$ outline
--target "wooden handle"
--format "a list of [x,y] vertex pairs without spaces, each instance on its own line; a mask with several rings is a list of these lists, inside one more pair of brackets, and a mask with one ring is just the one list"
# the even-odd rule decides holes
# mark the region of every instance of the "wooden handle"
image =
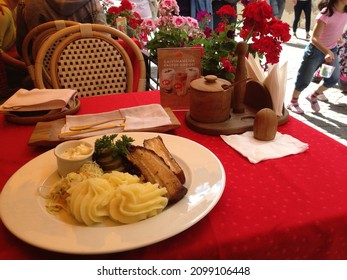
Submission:
[[245,110],[244,99],[245,101],[246,83],[247,76],[246,72],[245,55],[246,55],[248,47],[247,43],[243,42],[239,42],[237,45],[236,50],[238,58],[237,62],[237,66],[235,78],[235,82],[233,100],[232,108],[234,113],[244,113]]

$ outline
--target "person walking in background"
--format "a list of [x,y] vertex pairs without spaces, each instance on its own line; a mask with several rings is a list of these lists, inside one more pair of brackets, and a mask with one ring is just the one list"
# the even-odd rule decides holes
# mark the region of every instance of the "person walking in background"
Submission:
[[136,5],[134,11],[135,11],[140,15],[142,19],[151,19],[155,20],[157,19],[158,7],[158,1],[156,0],[132,0],[130,1]]
[[347,25],[343,34],[342,38],[342,42],[339,44],[338,49],[338,54],[340,66],[340,75],[339,86],[342,92],[347,93]]
[[338,82],[340,77],[339,62],[337,55],[337,44],[339,39],[340,39],[347,21],[347,0],[324,0],[317,5],[320,11],[316,18],[316,23],[314,27],[311,42],[306,46],[302,62],[297,75],[295,86],[290,103],[286,107],[294,113],[303,114],[304,112],[300,107],[298,101],[301,92],[309,85],[316,70],[321,64],[325,63],[333,65],[335,69],[330,77],[322,80],[315,92],[310,94],[305,98],[310,102],[313,112],[319,112],[320,108],[318,101],[317,96],[321,94],[327,89],[333,86]]
[[[198,12],[203,11],[205,11],[212,15],[213,11],[212,10],[212,4],[211,0],[189,0],[191,1],[185,0],[177,0],[177,3],[179,7],[181,16],[187,16],[196,19],[197,17]],[[211,20],[210,25],[210,27],[213,28],[213,24]]]
[[269,4],[272,8],[273,12],[273,16],[277,18],[277,19],[281,19],[285,8],[285,0],[269,0]]
[[293,0],[294,8],[294,14],[293,31],[293,35],[297,38],[298,38],[296,33],[298,24],[303,10],[305,17],[305,21],[306,39],[310,39],[310,34],[311,20],[312,0]]
[[192,1],[184,0],[177,0],[177,3],[179,7],[180,13],[178,13],[182,16],[191,16],[191,4],[190,2]]
[[[205,11],[212,15],[213,11],[212,8],[212,4],[211,0],[192,0],[190,1],[191,5],[191,17],[195,19],[197,18],[197,16],[198,12]],[[210,25],[210,27],[213,28],[213,23],[211,20]]]
[[39,0],[21,0],[18,6],[17,15],[17,47],[18,51],[21,51],[21,47],[25,37],[30,30],[43,23],[56,20],[70,20],[82,23],[94,23],[106,25],[106,17],[99,0]]

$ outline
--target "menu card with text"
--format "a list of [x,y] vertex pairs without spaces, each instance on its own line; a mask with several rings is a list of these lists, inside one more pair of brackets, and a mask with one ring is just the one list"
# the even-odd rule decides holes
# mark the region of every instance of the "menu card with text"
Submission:
[[162,48],[158,49],[158,69],[160,85],[160,89],[161,105],[164,107],[169,107],[172,109],[189,109],[189,90],[190,82],[201,77],[201,52],[199,48],[186,48]]

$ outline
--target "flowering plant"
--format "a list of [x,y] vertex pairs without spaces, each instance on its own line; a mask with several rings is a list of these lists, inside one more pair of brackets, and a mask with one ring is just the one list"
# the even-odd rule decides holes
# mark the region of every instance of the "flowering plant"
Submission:
[[139,14],[135,10],[134,12],[135,4],[134,4],[128,0],[123,0],[120,2],[120,6],[114,6],[112,0],[100,0],[101,4],[105,12],[107,23],[112,26],[117,27],[117,23],[116,22],[118,17],[123,17],[127,19],[127,28],[128,34],[132,36],[138,33],[139,28],[143,20]]
[[216,13],[221,18],[221,22],[212,30],[207,23],[211,20],[211,16],[206,11],[202,11],[197,14],[197,20],[192,18],[179,16],[179,9],[176,0],[161,0],[158,7],[159,13],[159,17],[157,21],[147,20],[143,21],[140,28],[140,37],[149,51],[151,55],[156,56],[156,50],[159,48],[172,47],[190,47],[194,46],[202,48],[202,63],[203,75],[212,74],[233,81],[235,76],[237,61],[237,55],[235,52],[237,43],[242,40],[248,44],[248,54],[258,54],[264,66],[277,63],[282,49],[281,43],[289,41],[290,37],[290,28],[288,24],[277,19],[273,16],[271,6],[265,1],[244,1],[244,8],[242,13],[238,16],[234,7],[227,5],[221,7]]
[[199,24],[197,20],[191,17],[179,16],[179,9],[176,0],[161,0],[158,5],[158,11],[159,17],[155,22],[151,19],[145,19],[142,23],[140,29],[139,37],[151,55],[156,57],[158,48],[181,47],[191,46],[190,42],[193,38],[198,37],[203,35],[203,31],[199,28]]
[[203,48],[204,53],[202,57],[202,67],[205,72],[226,78],[233,81],[235,76],[237,60],[237,56],[235,52],[238,41],[242,40],[248,44],[248,54],[257,54],[265,66],[268,64],[274,64],[279,62],[279,58],[282,48],[281,43],[289,41],[291,36],[289,32],[290,28],[288,24],[276,19],[272,14],[272,8],[264,1],[257,1],[255,2],[250,2],[245,6],[240,19],[237,19],[236,9],[229,5],[222,6],[216,13],[222,20],[214,30],[205,29],[205,38],[198,38],[193,41],[194,44],[200,44]]

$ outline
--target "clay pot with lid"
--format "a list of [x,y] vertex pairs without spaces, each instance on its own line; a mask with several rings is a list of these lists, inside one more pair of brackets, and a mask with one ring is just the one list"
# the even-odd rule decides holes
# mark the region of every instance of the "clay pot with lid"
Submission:
[[191,82],[189,90],[190,92],[190,114],[191,118],[198,122],[209,123],[213,123],[226,121],[230,116],[232,85],[229,81],[219,78],[213,75],[207,75],[207,76],[196,79]]

